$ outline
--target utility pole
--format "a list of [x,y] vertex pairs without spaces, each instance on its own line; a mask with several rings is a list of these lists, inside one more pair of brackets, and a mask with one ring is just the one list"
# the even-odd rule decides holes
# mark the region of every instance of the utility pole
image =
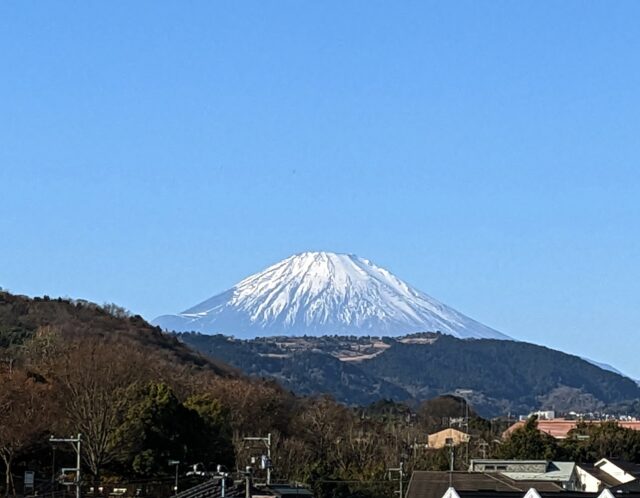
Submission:
[[469,465],[469,446],[471,437],[469,433],[469,401],[468,396],[472,394],[474,390],[466,389],[459,389],[455,392],[463,398],[465,407],[464,420],[463,424],[464,430],[467,436],[467,441],[465,442],[465,446],[466,464]]
[[453,438],[446,438],[445,444],[449,447],[449,450],[450,467],[449,472],[449,487],[452,487],[453,474],[454,468],[454,442]]
[[168,463],[169,466],[175,466],[175,473],[174,492],[174,496],[177,496],[178,492],[179,480],[179,469],[180,461],[176,460],[169,460]]
[[82,436],[79,432],[76,438],[54,438],[52,435],[49,440],[52,443],[70,443],[76,452],[76,468],[63,468],[61,472],[70,471],[75,472],[76,498],[81,498],[81,444]]
[[271,484],[271,473],[272,469],[271,454],[271,448],[272,444],[271,433],[268,433],[267,437],[245,437],[243,441],[256,441],[261,442],[265,445],[267,452],[265,460],[264,455],[261,458],[261,468],[266,469],[267,476],[266,479],[266,484],[269,485]]
[[252,498],[251,490],[252,482],[252,473],[253,469],[250,467],[246,467],[245,476],[245,498]]
[[465,396],[465,424],[467,436],[466,447],[466,464],[468,467],[469,463],[469,446],[470,442],[469,425],[469,404],[467,399]]
[[389,468],[388,471],[390,481],[393,477],[392,473],[397,472],[398,474],[399,489],[393,493],[398,494],[399,498],[403,498],[404,495],[403,492],[404,466],[404,462],[401,461],[398,468]]

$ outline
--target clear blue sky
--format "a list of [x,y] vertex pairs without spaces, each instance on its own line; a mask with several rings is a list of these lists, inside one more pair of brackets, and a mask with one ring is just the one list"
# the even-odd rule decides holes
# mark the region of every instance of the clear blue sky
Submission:
[[116,302],[148,318],[185,309],[278,260],[305,249],[355,253],[373,260],[434,297],[509,335],[605,361],[639,378],[640,274],[640,3],[633,1],[466,1],[454,2],[340,1],[171,2],[7,1],[0,2],[0,285],[14,292]]

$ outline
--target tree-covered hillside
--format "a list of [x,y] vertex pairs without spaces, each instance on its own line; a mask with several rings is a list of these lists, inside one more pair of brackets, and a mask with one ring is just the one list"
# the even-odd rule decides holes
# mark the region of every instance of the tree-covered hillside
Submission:
[[489,416],[528,412],[545,406],[562,410],[600,410],[623,403],[640,398],[640,389],[634,381],[618,374],[604,370],[578,357],[544,347],[522,342],[486,339],[464,340],[441,334],[417,334],[403,338],[343,337],[336,336],[287,338],[282,337],[239,340],[226,337],[188,333],[178,335],[182,341],[207,354],[227,362],[252,375],[273,377],[296,392],[306,394],[327,393],[350,405],[387,397],[396,400],[417,402],[437,396],[462,390],[479,412]]
[[481,340],[462,340],[443,335],[431,344],[407,344],[396,341],[382,354],[362,363],[362,369],[371,374],[402,386],[420,400],[458,389],[472,390],[478,397],[478,408],[485,410],[493,403],[505,404],[513,411],[525,412],[545,405],[546,399],[559,389],[578,391],[595,403],[592,409],[640,397],[640,389],[634,381],[615,373],[600,368],[578,357],[537,345],[522,342],[485,339]]
[[375,375],[371,375],[354,363],[342,361],[318,347],[301,347],[283,351],[275,341],[267,340],[246,341],[234,340],[222,335],[210,336],[198,334],[182,334],[181,338],[185,343],[197,350],[214,358],[223,359],[243,372],[256,377],[268,377],[276,379],[282,386],[300,395],[330,394],[337,399],[352,405],[365,405],[384,399],[400,401],[411,399],[411,395],[399,385],[388,382]]

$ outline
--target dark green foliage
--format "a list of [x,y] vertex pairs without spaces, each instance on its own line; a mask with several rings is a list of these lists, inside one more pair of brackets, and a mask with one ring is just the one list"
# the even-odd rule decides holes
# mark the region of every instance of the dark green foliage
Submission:
[[567,439],[559,441],[537,430],[537,421],[533,416],[524,426],[516,430],[497,448],[496,455],[500,458],[527,459],[556,459],[592,463],[604,457],[624,460],[634,462],[640,462],[640,432],[621,427],[615,421],[593,424],[582,423],[570,433]]
[[406,404],[392,401],[393,400],[383,399],[369,405],[362,409],[362,416],[365,417],[384,422],[396,422],[399,420],[403,420],[409,422],[413,419],[414,414],[410,407]]
[[504,459],[537,460],[550,460],[557,459],[560,454],[560,449],[557,442],[553,437],[541,432],[537,428],[537,421],[536,417],[531,417],[524,426],[516,430],[498,447],[496,457]]
[[218,464],[225,465],[229,468],[233,467],[235,458],[232,441],[232,430],[230,422],[231,417],[228,409],[223,406],[220,400],[208,393],[192,395],[184,404],[186,408],[196,413],[199,419],[193,429],[193,434],[196,439],[193,449],[197,455],[201,455],[199,462],[204,463],[207,468],[213,469]]
[[568,438],[561,443],[562,450],[567,458],[580,462],[593,462],[604,457],[624,460],[634,462],[640,462],[640,432],[619,426],[614,420],[600,424],[581,424],[569,434]]
[[0,325],[0,348],[8,348],[12,346],[22,345],[25,342],[33,337],[35,331],[19,326],[8,326]]
[[203,463],[208,468],[215,468],[216,464],[233,465],[233,454],[228,419],[219,404],[213,398],[195,398],[190,401],[191,408],[180,402],[168,385],[161,383],[151,383],[131,393],[132,398],[120,434],[123,450],[122,462],[140,476],[154,476],[170,473],[169,460],[177,460],[183,463]]

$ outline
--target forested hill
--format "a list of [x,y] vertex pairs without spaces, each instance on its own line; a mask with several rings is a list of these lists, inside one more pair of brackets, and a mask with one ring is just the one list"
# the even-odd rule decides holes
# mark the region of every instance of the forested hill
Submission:
[[158,327],[153,327],[138,315],[132,315],[125,309],[113,304],[98,305],[84,300],[42,297],[30,298],[0,291],[0,349],[15,348],[39,335],[52,333],[62,341],[71,342],[81,339],[96,338],[105,338],[119,343],[122,348],[129,348],[147,355],[148,361],[168,362],[191,369],[203,369],[219,375],[228,376],[236,376],[240,372],[213,358],[203,356],[187,347],[173,336],[162,332]]
[[362,367],[365,371],[402,385],[418,398],[428,398],[440,393],[457,389],[469,389],[477,393],[480,402],[483,397],[507,404],[506,408],[522,412],[536,407],[554,408],[561,410],[595,410],[624,401],[640,397],[640,389],[634,381],[618,374],[600,368],[578,357],[537,345],[517,341],[479,340],[462,340],[443,335],[431,344],[408,344],[395,341],[385,353],[363,363]]
[[190,464],[201,462],[211,469],[220,463],[232,468],[236,457],[232,437],[234,433],[285,431],[296,399],[273,382],[250,379],[237,370],[194,351],[176,339],[112,303],[101,306],[81,300],[40,298],[29,298],[0,291],[0,438],[5,487],[0,493],[14,495],[19,485],[12,479],[30,468],[40,475],[51,475],[54,471],[45,462],[51,461],[51,448],[47,441],[51,434],[82,434],[83,460],[95,486],[103,477],[128,480],[167,477],[175,471],[168,463],[168,456]]
[[524,413],[537,408],[585,411],[616,409],[617,405],[640,406],[629,402],[640,398],[640,389],[635,382],[623,376],[600,368],[575,356],[528,343],[488,339],[462,340],[446,335],[424,333],[398,338],[350,337],[279,337],[239,340],[227,337],[186,333],[175,336],[163,333],[143,320],[114,305],[99,306],[80,300],[37,298],[31,299],[0,291],[0,349],[4,349],[3,357],[11,357],[10,350],[38,336],[48,337],[52,334],[65,344],[93,337],[115,341],[112,350],[136,351],[147,365],[158,371],[179,369],[184,375],[205,371],[221,376],[235,377],[242,373],[275,379],[284,387],[302,395],[326,393],[347,404],[362,405],[385,399],[400,401],[419,401],[462,390],[476,409],[483,415],[500,415],[507,412]]
[[507,413],[526,413],[537,408],[553,408],[559,411],[594,411],[615,408],[618,404],[640,398],[640,388],[633,380],[600,368],[578,357],[537,345],[522,342],[486,339],[462,340],[446,335],[424,333],[399,338],[349,337],[330,336],[320,337],[282,337],[239,340],[219,335],[215,336],[186,333],[178,335],[181,340],[202,352],[227,362],[252,375],[275,377],[289,389],[306,394],[322,392],[331,394],[344,403],[356,404],[386,397],[399,401],[428,399],[438,395],[464,390],[471,403],[482,415],[499,415]]

